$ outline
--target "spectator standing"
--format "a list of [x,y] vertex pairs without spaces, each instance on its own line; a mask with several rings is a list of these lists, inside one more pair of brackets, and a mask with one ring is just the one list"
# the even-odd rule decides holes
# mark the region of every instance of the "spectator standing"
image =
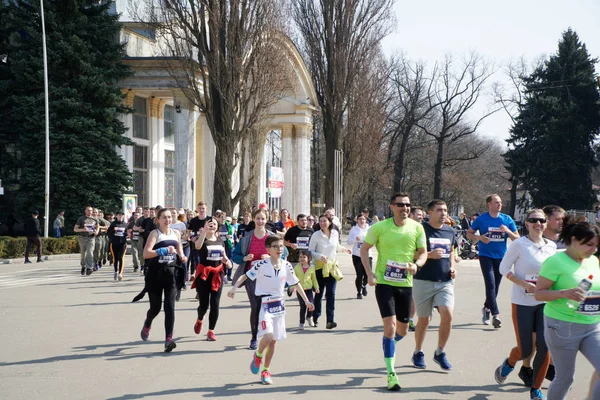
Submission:
[[39,213],[37,210],[33,210],[31,216],[31,218],[26,221],[25,226],[25,232],[27,239],[26,249],[25,256],[25,264],[32,263],[29,259],[29,254],[33,246],[37,246],[37,262],[39,263],[43,262],[42,257],[42,245],[40,237],[41,232],[40,229],[40,223],[38,219]]

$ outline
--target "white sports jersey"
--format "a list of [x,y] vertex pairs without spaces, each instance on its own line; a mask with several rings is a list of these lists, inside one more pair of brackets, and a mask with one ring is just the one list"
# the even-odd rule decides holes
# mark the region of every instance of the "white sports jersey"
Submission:
[[262,296],[268,295],[275,296],[284,296],[284,290],[286,282],[291,286],[296,285],[299,281],[294,272],[291,263],[282,260],[281,268],[276,270],[273,266],[269,258],[255,264],[250,270],[246,272],[246,276],[251,280],[256,281],[255,296]]

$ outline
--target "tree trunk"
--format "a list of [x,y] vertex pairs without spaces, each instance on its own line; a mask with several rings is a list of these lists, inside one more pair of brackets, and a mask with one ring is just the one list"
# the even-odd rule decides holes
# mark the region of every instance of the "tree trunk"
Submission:
[[436,157],[434,177],[434,192],[433,197],[436,199],[440,199],[442,196],[442,171],[444,152],[444,140],[445,138],[442,134],[437,140],[438,147]]
[[514,219],[515,217],[517,201],[517,197],[518,179],[514,177],[511,180],[511,187],[510,202],[510,206],[509,215]]
[[213,215],[218,208],[227,212],[231,213],[234,205],[232,201],[232,173],[234,166],[234,154],[236,144],[234,140],[220,140],[215,142],[216,150],[215,164],[214,191],[212,209]]
[[324,203],[328,206],[333,206],[335,197],[334,177],[335,171],[335,150],[340,150],[341,124],[336,123],[334,116],[328,113],[330,115],[325,115],[323,124],[326,148],[325,147],[326,165],[326,169],[324,174],[325,178],[325,196]]
[[393,193],[403,192],[403,186],[402,182],[404,170],[405,157],[406,149],[408,145],[409,136],[409,132],[403,132],[400,147],[398,152],[394,160],[394,168],[393,189]]

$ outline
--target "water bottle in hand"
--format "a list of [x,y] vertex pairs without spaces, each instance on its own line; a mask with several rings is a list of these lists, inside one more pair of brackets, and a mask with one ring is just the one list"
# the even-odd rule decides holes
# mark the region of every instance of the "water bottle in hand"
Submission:
[[[578,286],[578,288],[582,289],[583,291],[587,292],[591,289],[592,283],[593,275],[591,275],[587,278],[582,279],[582,280]],[[568,306],[573,309],[579,309],[579,306],[581,303],[574,300],[568,300],[567,303]]]

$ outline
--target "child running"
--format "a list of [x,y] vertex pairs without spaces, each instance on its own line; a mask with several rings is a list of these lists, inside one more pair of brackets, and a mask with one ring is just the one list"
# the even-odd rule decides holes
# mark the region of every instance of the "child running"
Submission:
[[265,245],[269,254],[269,258],[259,262],[243,275],[238,278],[233,287],[228,293],[229,298],[234,298],[237,289],[248,279],[256,282],[255,293],[257,303],[260,304],[258,337],[261,338],[258,348],[253,357],[250,367],[252,374],[258,374],[264,357],[264,366],[261,376],[261,382],[268,385],[273,383],[269,370],[275,351],[276,342],[286,338],[285,317],[284,289],[286,282],[291,286],[298,285],[298,293],[311,312],[315,308],[308,299],[290,263],[281,259],[284,248],[283,239],[280,235],[273,235],[266,238]]
[[[299,263],[294,268],[294,272],[304,290],[306,297],[311,303],[313,300],[313,289],[315,293],[319,293],[319,288],[316,276],[315,267],[310,264],[311,260],[310,253],[306,250],[299,250],[298,255]],[[314,324],[312,318],[312,311],[308,309],[301,295],[297,291],[297,295],[300,308],[300,319],[298,328],[302,330],[304,329],[305,321],[308,321],[309,326],[314,327]]]

